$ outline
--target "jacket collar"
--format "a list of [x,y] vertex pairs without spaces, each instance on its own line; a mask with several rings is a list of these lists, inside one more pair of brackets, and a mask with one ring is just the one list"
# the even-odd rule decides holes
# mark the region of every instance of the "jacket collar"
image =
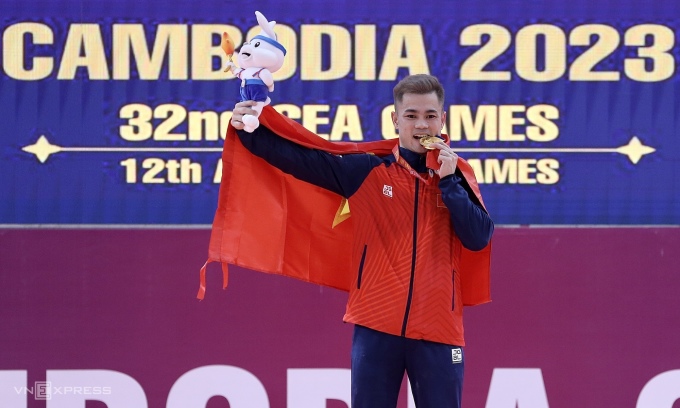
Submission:
[[402,147],[399,147],[399,153],[401,157],[403,157],[412,168],[419,173],[427,173],[426,160],[426,155],[417,153]]

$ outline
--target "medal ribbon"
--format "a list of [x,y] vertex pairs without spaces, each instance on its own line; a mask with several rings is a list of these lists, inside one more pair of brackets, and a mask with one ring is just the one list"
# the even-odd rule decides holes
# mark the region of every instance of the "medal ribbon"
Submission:
[[398,164],[405,168],[411,175],[421,180],[426,184],[430,184],[431,176],[426,179],[420,175],[417,171],[415,171],[405,159],[400,155],[399,150],[399,146],[398,144],[394,147],[392,152],[396,159]]

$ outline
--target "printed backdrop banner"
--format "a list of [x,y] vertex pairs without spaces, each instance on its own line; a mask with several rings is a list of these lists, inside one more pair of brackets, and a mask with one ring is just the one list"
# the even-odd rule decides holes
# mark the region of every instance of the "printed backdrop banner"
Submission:
[[408,73],[430,73],[439,77],[446,87],[447,130],[457,151],[472,163],[497,224],[602,224],[653,225],[680,223],[680,104],[677,98],[680,14],[677,0],[660,0],[644,5],[637,1],[574,0],[569,2],[437,0],[395,6],[394,1],[376,0],[357,5],[334,1],[264,1],[253,3],[214,1],[112,1],[63,0],[44,2],[11,0],[0,3],[0,110],[3,119],[0,128],[0,224],[210,224],[214,213],[220,174],[220,154],[225,130],[238,95],[239,82],[223,70],[226,60],[219,46],[221,33],[228,32],[238,46],[256,33],[255,8],[278,23],[276,31],[288,51],[284,67],[275,74],[274,106],[321,136],[333,140],[377,140],[396,136],[389,118],[392,86]]
[[[194,298],[198,282],[196,266],[203,262],[209,229],[115,230],[77,229],[68,230],[16,229],[0,231],[0,318],[0,405],[4,408],[85,407],[83,400],[103,401],[108,408],[188,408],[348,408],[351,325],[342,324],[346,293],[290,279],[232,268],[229,287],[222,292],[219,267],[209,268],[207,297],[201,303]],[[492,303],[466,309],[466,328],[464,406],[472,408],[601,408],[605,407],[676,408],[680,407],[680,305],[678,301],[680,228],[525,228],[498,229],[494,243]],[[89,402],[87,407],[104,408],[104,404]]]

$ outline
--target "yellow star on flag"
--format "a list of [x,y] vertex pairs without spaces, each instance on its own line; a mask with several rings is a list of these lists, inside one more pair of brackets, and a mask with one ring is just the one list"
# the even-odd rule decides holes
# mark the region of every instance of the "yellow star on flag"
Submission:
[[350,211],[348,200],[346,198],[342,198],[340,205],[336,213],[335,217],[333,221],[332,228],[333,228],[350,217],[351,216]]

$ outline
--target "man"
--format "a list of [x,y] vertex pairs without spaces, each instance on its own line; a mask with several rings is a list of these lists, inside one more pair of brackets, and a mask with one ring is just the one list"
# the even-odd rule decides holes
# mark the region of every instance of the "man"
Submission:
[[417,408],[460,407],[464,364],[460,258],[463,247],[474,252],[488,246],[493,232],[493,223],[458,167],[459,158],[442,139],[431,146],[438,152],[435,165],[427,166],[427,151],[421,144],[421,139],[439,135],[445,123],[444,89],[435,77],[428,75],[412,75],[399,82],[394,89],[395,112],[391,116],[399,135],[399,143],[390,155],[382,157],[369,154],[335,155],[301,146],[279,136],[262,125],[252,134],[243,131],[242,115],[254,114],[251,101],[237,103],[230,123],[237,129],[242,144],[250,151],[288,174],[336,193],[349,200],[353,223],[352,283],[344,321],[355,324],[352,348],[352,408],[395,408],[404,371],[409,377]]

